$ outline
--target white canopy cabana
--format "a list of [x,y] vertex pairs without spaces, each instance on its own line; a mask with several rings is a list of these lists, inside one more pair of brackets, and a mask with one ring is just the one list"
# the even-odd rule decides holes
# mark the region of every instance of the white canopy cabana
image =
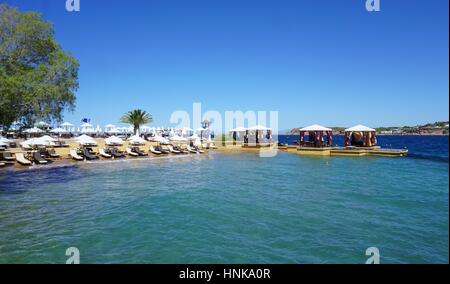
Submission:
[[376,130],[360,124],[352,127],[345,130],[345,132],[376,132]]
[[377,143],[376,134],[376,130],[363,125],[357,125],[352,127],[345,130],[344,142],[344,146],[369,147],[375,146]]
[[316,124],[306,127],[300,129],[300,131],[306,132],[323,131],[333,131],[331,130],[333,129],[329,128]]
[[110,137],[109,137],[105,139],[105,143],[108,145],[123,145],[124,141],[120,138],[116,136],[112,136]]

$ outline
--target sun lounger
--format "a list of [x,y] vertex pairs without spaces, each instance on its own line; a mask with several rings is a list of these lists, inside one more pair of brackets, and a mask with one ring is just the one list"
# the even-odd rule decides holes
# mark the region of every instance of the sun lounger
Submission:
[[25,158],[23,153],[16,153],[15,156],[17,162],[22,165],[27,166],[31,166],[32,164],[33,163],[29,160]]
[[55,141],[54,144],[55,142],[55,146],[53,147],[62,148],[68,147],[70,146],[63,141]]
[[84,158],[78,155],[76,150],[70,150],[70,154],[69,155],[75,160],[79,161],[83,161],[84,159]]
[[126,156],[123,153],[119,152],[117,148],[113,147],[115,148],[110,148],[110,152],[112,156],[113,155],[114,158],[123,158]]
[[2,167],[6,166],[6,164],[1,162],[0,163],[0,167]]
[[47,164],[48,162],[47,160],[43,159],[40,152],[39,151],[35,151],[34,153],[33,151],[33,158],[35,163],[40,164]]
[[112,155],[105,152],[106,151],[102,148],[100,148],[99,152],[101,157],[106,158],[112,158]]
[[126,153],[131,156],[135,157],[139,156],[139,154],[135,152],[133,152],[131,148],[126,148]]
[[86,148],[84,148],[83,151],[83,156],[88,160],[95,160],[99,159],[99,157],[93,154]]
[[53,158],[58,158],[60,157],[59,153],[58,155],[54,149],[48,149],[47,152],[48,157]]
[[11,161],[15,160],[14,159],[14,158],[10,152],[4,152],[0,153],[0,160]]
[[161,155],[162,153],[162,152],[157,150],[152,146],[151,145],[149,149],[150,151],[150,152],[156,155]]
[[193,149],[195,149],[197,152],[203,154],[201,153],[205,153],[205,151],[204,151],[197,146],[194,146]]
[[188,145],[186,146],[188,151],[192,153],[198,154],[198,151],[195,150]]
[[186,149],[181,148],[183,147],[178,146],[174,146],[174,150],[178,151],[183,154],[189,154],[189,151]]
[[139,147],[132,147],[132,151],[136,153],[140,156],[148,156],[148,154],[143,151],[141,151]]
[[157,145],[159,146],[155,147],[155,150],[161,152],[161,153],[166,155],[170,154],[170,150],[167,148],[165,147],[167,146]]
[[169,151],[172,153],[177,154],[181,154],[181,151],[174,149],[174,147],[172,145],[168,145]]
[[25,151],[31,151],[32,149],[32,147],[30,145],[26,144],[21,144],[22,149]]

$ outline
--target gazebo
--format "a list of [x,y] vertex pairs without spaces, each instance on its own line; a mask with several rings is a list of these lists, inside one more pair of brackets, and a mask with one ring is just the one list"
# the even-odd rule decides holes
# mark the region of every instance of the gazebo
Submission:
[[[244,147],[256,147],[258,148],[263,146],[268,147],[270,147],[272,138],[272,129],[265,126],[259,125],[255,125],[257,126],[250,127],[245,130],[244,141]],[[269,143],[261,143],[261,139],[265,138],[264,137],[264,131],[268,132],[265,136],[269,141]],[[252,136],[256,137],[254,143],[250,143],[248,139]]]
[[363,125],[356,125],[356,126],[349,128],[345,130],[344,143],[345,147],[353,146],[358,147],[371,147],[376,146],[377,142],[376,135],[376,130]]
[[[299,147],[313,147],[317,148],[326,147],[331,147],[333,139],[332,129],[316,124],[300,129],[300,136]],[[308,134],[308,141],[305,141],[306,134]],[[327,140],[325,143],[325,136]]]

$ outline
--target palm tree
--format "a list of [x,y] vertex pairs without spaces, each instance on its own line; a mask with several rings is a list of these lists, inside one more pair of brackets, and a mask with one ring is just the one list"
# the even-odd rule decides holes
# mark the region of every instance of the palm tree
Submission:
[[138,109],[127,112],[120,120],[121,122],[133,125],[134,129],[134,133],[136,136],[138,129],[139,131],[140,126],[145,124],[150,123],[153,121],[153,116],[145,111]]

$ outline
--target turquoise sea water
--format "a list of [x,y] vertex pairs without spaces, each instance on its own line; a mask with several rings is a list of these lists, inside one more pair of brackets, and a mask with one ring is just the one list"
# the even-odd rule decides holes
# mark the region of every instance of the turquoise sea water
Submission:
[[77,166],[46,168],[0,174],[0,263],[65,263],[67,247],[76,247],[80,250],[82,263],[365,263],[365,250],[372,245],[380,249],[382,263],[448,263],[449,251],[448,163],[431,159],[366,157],[362,158],[332,157],[306,157],[282,152],[274,158],[260,158],[256,153],[224,154],[212,152],[208,155],[100,163],[83,163]]

